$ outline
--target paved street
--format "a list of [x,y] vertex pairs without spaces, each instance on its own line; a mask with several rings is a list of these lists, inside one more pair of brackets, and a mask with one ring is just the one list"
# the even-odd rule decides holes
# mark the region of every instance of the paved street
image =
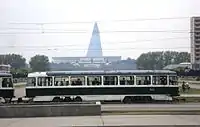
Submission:
[[190,84],[190,86],[191,88],[200,89],[200,84],[196,85],[198,84]]
[[184,115],[121,115],[119,116],[112,115],[108,116],[92,116],[72,117],[55,117],[35,118],[26,118],[6,119],[0,119],[0,126],[3,127],[60,127],[79,126],[110,126],[135,125],[200,125],[200,116],[198,115],[188,115],[190,116]]
[[134,111],[138,110],[136,111],[143,110],[147,111],[150,110],[155,110],[159,111],[160,110],[165,111],[169,110],[168,111],[174,110],[172,111],[179,111],[183,110],[185,111],[200,110],[200,104],[198,103],[187,103],[185,104],[106,104],[101,106],[101,110],[104,111]]

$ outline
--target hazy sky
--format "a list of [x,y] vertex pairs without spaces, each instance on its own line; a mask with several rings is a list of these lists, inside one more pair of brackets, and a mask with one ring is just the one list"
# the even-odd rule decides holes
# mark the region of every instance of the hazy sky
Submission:
[[[101,33],[101,37],[103,52],[104,55],[119,55],[124,58],[128,57],[137,58],[141,53],[151,51],[173,50],[180,51],[190,51],[190,41],[189,37],[190,23],[190,17],[200,15],[200,0],[0,0],[0,40],[1,54],[10,53],[17,53],[22,55],[29,59],[32,56],[36,54],[44,54],[50,57],[55,56],[85,56],[90,39],[93,26],[95,21],[98,21],[98,25]],[[172,19],[164,19],[166,18],[174,18]]]

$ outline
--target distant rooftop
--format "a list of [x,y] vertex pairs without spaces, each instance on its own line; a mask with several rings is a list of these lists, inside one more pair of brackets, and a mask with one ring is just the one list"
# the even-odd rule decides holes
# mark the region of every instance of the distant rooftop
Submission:
[[168,70],[169,70],[181,67],[184,68],[189,67],[187,68],[191,68],[191,63],[183,62],[185,63],[175,64],[171,64],[164,67],[163,69]]

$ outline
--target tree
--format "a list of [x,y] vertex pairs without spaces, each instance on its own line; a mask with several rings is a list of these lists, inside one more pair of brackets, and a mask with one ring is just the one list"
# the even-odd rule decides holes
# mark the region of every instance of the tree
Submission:
[[170,64],[178,64],[182,62],[189,62],[190,60],[190,54],[187,52],[179,52],[171,51],[167,51],[165,52],[152,52],[144,53],[139,56],[137,60],[137,65],[139,68],[148,69],[161,69],[166,66]]
[[129,56],[127,59],[128,60],[132,60]]
[[26,65],[26,59],[20,55],[16,54],[7,54],[5,55],[0,55],[0,64],[10,64],[12,68],[16,68],[14,69],[20,68],[24,68]]
[[31,67],[32,71],[48,71],[49,69],[49,60],[47,56],[43,55],[37,55],[33,57],[32,57],[29,63]]
[[29,68],[13,69],[15,68],[11,69],[11,73],[13,76],[13,78],[22,78],[27,77],[28,73],[31,72]]

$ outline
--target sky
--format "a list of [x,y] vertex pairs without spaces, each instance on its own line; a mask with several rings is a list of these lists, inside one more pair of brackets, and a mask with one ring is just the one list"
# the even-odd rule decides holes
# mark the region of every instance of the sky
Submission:
[[56,56],[60,57],[79,56],[86,56],[87,50],[90,40],[94,23],[97,22],[99,27],[103,51],[103,56],[122,56],[123,59],[130,57],[135,59],[140,56],[141,53],[152,51],[164,51],[168,50],[179,51],[186,51],[190,52],[190,17],[195,16],[200,16],[200,0],[0,0],[0,48],[1,46],[0,54],[15,53],[22,55],[28,60],[33,56],[37,54],[47,55],[50,59]]

